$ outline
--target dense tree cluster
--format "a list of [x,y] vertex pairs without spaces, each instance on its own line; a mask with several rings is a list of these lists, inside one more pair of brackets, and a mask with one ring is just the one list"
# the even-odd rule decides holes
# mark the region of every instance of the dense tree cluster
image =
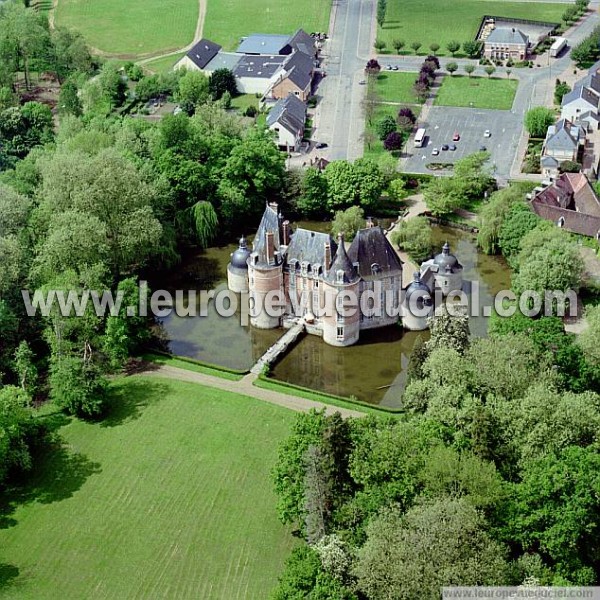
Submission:
[[[310,597],[319,584],[335,574],[337,589],[324,598],[437,598],[442,585],[520,585],[533,579],[544,585],[592,585],[600,578],[600,560],[592,534],[600,524],[598,467],[600,431],[600,396],[596,393],[600,372],[597,365],[586,364],[581,349],[556,318],[532,319],[519,314],[512,319],[495,319],[488,339],[470,340],[467,318],[444,311],[432,322],[431,339],[420,348],[404,398],[405,413],[395,418],[369,417],[345,420],[315,412],[298,417],[290,438],[282,444],[273,474],[281,521],[298,526],[308,544],[296,550],[288,563],[273,597]],[[335,540],[335,561],[318,549],[330,544]],[[598,316],[592,310],[593,334],[598,335]],[[321,468],[313,468],[316,455]]]
[[442,217],[452,212],[458,208],[464,207],[473,201],[481,201],[484,196],[495,184],[494,179],[484,167],[489,158],[489,152],[480,152],[456,161],[454,168],[454,174],[450,177],[436,177],[428,184],[424,191],[425,201],[429,209],[434,216]]

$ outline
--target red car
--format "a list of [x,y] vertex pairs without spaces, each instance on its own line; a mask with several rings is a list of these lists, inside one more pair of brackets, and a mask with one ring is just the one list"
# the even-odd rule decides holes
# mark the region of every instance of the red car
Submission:
[[460,136],[459,132],[455,131],[453,137],[453,141],[458,141],[460,140]]

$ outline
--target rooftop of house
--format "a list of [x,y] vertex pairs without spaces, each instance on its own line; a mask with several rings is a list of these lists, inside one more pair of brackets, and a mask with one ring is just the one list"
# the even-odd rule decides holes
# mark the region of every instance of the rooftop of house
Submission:
[[562,218],[562,226],[566,229],[575,233],[588,236],[596,236],[600,229],[600,200],[584,174],[580,173],[564,173],[559,176],[554,183],[543,190],[533,197],[530,203],[532,210],[542,218],[553,221],[557,225]]
[[213,60],[220,50],[221,46],[209,40],[203,38],[187,52],[187,57],[200,69],[204,69],[209,62]]
[[529,40],[528,36],[519,30],[519,29],[507,27],[498,27],[493,30],[486,39],[484,43],[503,44],[521,44],[527,45]]
[[254,33],[243,39],[237,49],[237,53],[256,55],[269,55],[273,54],[288,55],[297,50],[313,57],[315,50],[315,41],[304,30],[298,29],[293,35],[268,34]]
[[365,280],[381,277],[383,273],[390,275],[402,274],[402,263],[381,227],[377,226],[371,226],[358,231],[348,250],[348,255],[351,263],[357,267],[358,274]]
[[574,89],[584,87],[592,90],[598,94],[600,94],[600,75],[595,71],[577,81],[574,85]]
[[220,51],[216,55],[204,68],[205,71],[214,71],[218,69],[223,69],[223,68],[231,70],[233,72],[240,61],[240,55],[233,53]]
[[287,74],[287,78],[295,84],[299,89],[304,90],[311,84],[314,65],[313,59],[309,56],[300,51],[295,51],[290,57],[285,64],[285,70]]
[[270,79],[283,65],[287,58],[286,56],[272,55],[263,55],[259,56],[251,55],[245,55],[240,58],[233,71],[236,77],[242,77]]
[[289,40],[289,44],[292,48],[312,57],[315,53],[315,40],[308,34],[302,29],[298,29],[291,37]]
[[298,98],[292,94],[283,99],[278,100],[269,113],[266,120],[268,127],[272,127],[276,124],[279,124],[291,133],[296,134],[304,130],[306,118],[306,105]]
[[286,46],[289,46],[290,35],[264,34],[254,33],[243,39],[237,49],[237,53],[258,55],[263,54],[267,55],[274,54],[287,54],[290,52],[286,50]]
[[566,119],[562,119],[548,128],[544,145],[544,151],[576,151],[583,133],[580,127],[572,123]]
[[342,283],[346,284],[355,282],[359,279],[359,275],[347,253],[344,241],[343,234],[339,234],[338,237],[337,250],[329,271],[325,277],[325,280],[331,283]]
[[599,97],[595,93],[589,89],[585,87],[577,87],[567,94],[564,95],[562,99],[561,106],[564,106],[580,99],[582,99],[597,110],[599,102]]

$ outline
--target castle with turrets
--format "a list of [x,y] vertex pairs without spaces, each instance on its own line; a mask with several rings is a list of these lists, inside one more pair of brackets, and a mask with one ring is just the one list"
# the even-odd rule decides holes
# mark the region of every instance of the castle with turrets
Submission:
[[[290,223],[280,213],[276,204],[267,204],[250,251],[244,237],[240,241],[239,248],[233,253],[227,269],[229,289],[237,293],[249,293],[254,307],[264,307],[275,299],[280,305],[280,311],[251,310],[250,324],[256,328],[270,329],[304,322],[307,332],[322,336],[326,343],[336,346],[347,346],[357,343],[362,330],[395,325],[401,318],[403,327],[409,330],[424,330],[434,310],[432,294],[437,289],[445,296],[462,288],[462,266],[446,244],[440,254],[422,264],[409,286],[402,288],[403,263],[390,243],[384,230],[368,219],[366,228],[359,230],[351,244],[347,247],[341,234],[336,241],[328,234],[297,227],[293,232]],[[358,299],[357,310],[344,310],[348,298]],[[375,304],[386,310],[370,311]],[[409,310],[409,305],[418,307],[417,311]],[[323,307],[334,307],[329,312]]]

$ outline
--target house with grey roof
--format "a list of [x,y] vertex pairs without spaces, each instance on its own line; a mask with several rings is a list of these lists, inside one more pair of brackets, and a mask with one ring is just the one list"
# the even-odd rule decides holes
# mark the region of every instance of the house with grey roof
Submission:
[[278,100],[273,107],[267,116],[266,122],[269,129],[275,132],[277,137],[276,141],[278,146],[289,151],[293,151],[298,149],[302,141],[304,133],[306,118],[306,106],[304,102],[291,93],[287,98]]
[[528,36],[518,29],[511,27],[495,27],[489,34],[484,42],[484,56],[489,59],[498,59],[502,60],[510,58],[519,61],[523,60],[527,57],[529,48],[529,40]]
[[591,112],[597,115],[600,98],[593,90],[584,86],[576,87],[570,92],[563,96],[561,104],[561,119],[566,119],[572,122],[579,120],[582,115],[586,113]]
[[557,176],[559,172],[561,164],[567,161],[578,161],[580,151],[585,143],[585,132],[584,127],[572,123],[566,119],[562,119],[548,128],[545,140],[542,149],[541,162],[542,174],[551,179]]
[[196,44],[178,61],[174,67],[176,69],[182,68],[184,67],[191,70],[205,70],[206,66],[215,58],[221,49],[221,46],[209,40],[203,38]]

